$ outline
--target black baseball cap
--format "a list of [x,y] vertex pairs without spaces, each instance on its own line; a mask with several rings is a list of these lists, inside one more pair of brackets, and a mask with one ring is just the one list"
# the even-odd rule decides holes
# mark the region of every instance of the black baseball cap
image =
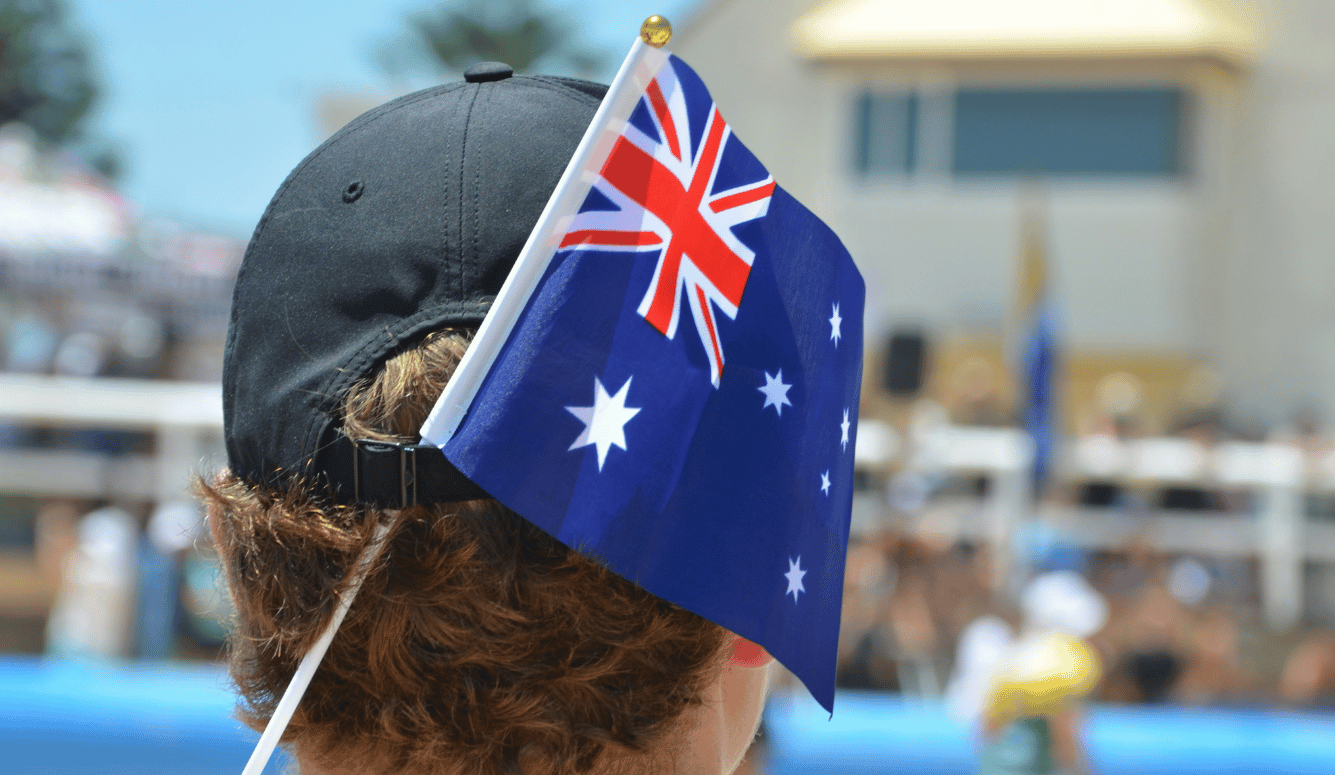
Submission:
[[389,356],[438,329],[480,325],[607,90],[603,85],[569,78],[516,76],[502,63],[486,63],[469,68],[463,81],[406,95],[356,118],[302,161],[278,190],[256,228],[238,274],[224,355],[223,384],[225,439],[230,469],[247,482],[280,488],[294,482],[323,483],[332,499],[394,507],[486,497],[433,447],[365,442],[343,436],[338,409],[350,387],[377,371]]

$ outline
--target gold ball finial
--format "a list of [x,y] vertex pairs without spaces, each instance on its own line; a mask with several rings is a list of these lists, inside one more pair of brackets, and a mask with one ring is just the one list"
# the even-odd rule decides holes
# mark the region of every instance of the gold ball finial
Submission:
[[659,15],[652,15],[643,22],[640,31],[640,37],[649,46],[660,48],[670,41],[672,34],[672,26],[667,19]]

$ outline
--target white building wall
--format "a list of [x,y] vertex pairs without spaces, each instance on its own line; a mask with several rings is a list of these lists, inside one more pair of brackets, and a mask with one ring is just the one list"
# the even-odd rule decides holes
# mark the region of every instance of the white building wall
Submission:
[[1059,182],[1048,185],[1048,259],[1063,316],[1065,345],[1076,349],[1155,352],[1200,357],[1221,372],[1229,406],[1240,419],[1265,424],[1278,423],[1304,402],[1335,420],[1335,42],[1335,3],[1328,0],[1240,1],[1233,5],[1263,18],[1266,44],[1255,66],[1242,73],[1176,63],[1154,66],[1106,65],[1080,73],[1034,65],[1023,71],[940,72],[871,63],[857,67],[818,67],[799,60],[788,43],[788,26],[813,3],[802,0],[715,0],[705,3],[674,40],[674,49],[700,71],[738,133],[790,191],[830,223],[848,245],[868,280],[868,342],[900,323],[926,324],[936,331],[999,329],[1013,299],[1021,195],[1014,183],[954,180],[940,171],[950,115],[924,107],[919,126],[931,132],[918,148],[927,169],[909,178],[866,182],[853,175],[849,150],[853,97],[867,83],[942,90],[946,107],[953,82],[1100,84],[1178,83],[1188,85],[1195,101],[1187,131],[1188,174],[1181,180]]
[[[838,207],[835,227],[858,260],[869,285],[868,329],[881,332],[900,324],[924,324],[936,330],[1000,328],[1014,298],[1022,194],[1017,186],[1002,184],[958,184],[925,190],[910,183],[898,186],[852,185]],[[1191,254],[1195,217],[1193,195],[1171,185],[1091,186],[1055,185],[1048,187],[1048,256],[1053,294],[1061,312],[1063,340],[1075,347],[1190,352],[1198,347],[1191,309],[1181,303],[1191,283],[1185,258]]]
[[702,0],[693,15],[678,29],[670,47],[703,77],[722,113],[742,141],[759,157],[781,185],[824,219],[830,216],[823,172],[836,151],[830,144],[834,140],[833,123],[841,120],[826,81],[811,67],[794,55],[788,40],[788,27],[794,19],[816,4],[814,0]]
[[1304,403],[1321,409],[1327,421],[1335,420],[1335,4],[1325,0],[1288,0],[1282,3],[1261,3],[1267,47],[1244,83],[1236,158],[1238,182],[1231,197],[1228,236],[1220,262],[1219,335],[1210,348],[1231,393],[1232,403],[1247,415],[1266,422],[1280,420]]

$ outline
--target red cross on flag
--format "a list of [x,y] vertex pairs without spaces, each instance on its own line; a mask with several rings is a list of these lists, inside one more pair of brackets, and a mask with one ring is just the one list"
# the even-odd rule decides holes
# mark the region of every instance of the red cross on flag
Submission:
[[709,361],[713,386],[718,387],[725,360],[714,309],[734,320],[755,255],[732,231],[736,225],[765,216],[775,184],[772,177],[735,184],[718,180],[719,165],[733,133],[711,101],[706,105],[690,105],[673,69],[664,67],[646,87],[646,99],[626,124],[593,185],[616,209],[583,210],[572,221],[560,244],[561,249],[579,246],[637,251],[653,246],[663,246],[652,280],[637,310],[658,332],[675,339],[684,298],[689,307]]

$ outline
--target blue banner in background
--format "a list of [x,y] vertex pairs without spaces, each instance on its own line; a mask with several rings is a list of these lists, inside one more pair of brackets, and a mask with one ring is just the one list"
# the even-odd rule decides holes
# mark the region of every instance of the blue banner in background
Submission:
[[1024,351],[1025,395],[1025,426],[1034,441],[1033,475],[1036,492],[1041,493],[1048,476],[1057,444],[1056,415],[1059,403],[1055,394],[1058,362],[1057,331],[1057,315],[1051,300],[1040,298],[1034,311],[1031,327]]

